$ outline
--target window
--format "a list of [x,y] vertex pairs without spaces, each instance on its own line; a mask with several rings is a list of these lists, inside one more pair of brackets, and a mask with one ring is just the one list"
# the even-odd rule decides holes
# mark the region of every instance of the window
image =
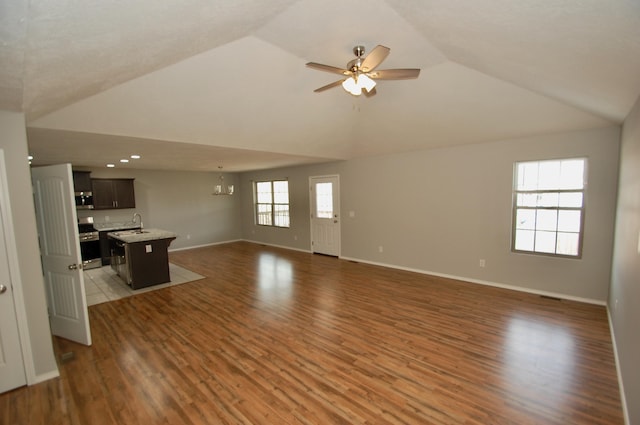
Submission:
[[334,214],[333,209],[333,183],[329,182],[324,183],[318,183],[315,185],[316,191],[316,218],[325,218],[332,219]]
[[289,227],[290,223],[289,208],[289,200],[288,181],[284,180],[282,181],[264,181],[255,183],[256,224],[260,225],[280,227]]
[[512,251],[574,257],[581,257],[583,225],[584,221],[584,192],[586,180],[586,159],[565,159],[559,160],[516,162],[514,170]]

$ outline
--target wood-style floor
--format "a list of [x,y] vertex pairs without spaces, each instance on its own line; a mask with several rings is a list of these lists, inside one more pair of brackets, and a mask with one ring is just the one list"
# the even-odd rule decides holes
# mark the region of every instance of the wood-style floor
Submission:
[[[474,424],[623,424],[623,419],[611,341],[605,308],[362,264],[321,256],[241,242],[172,253],[169,260],[208,278],[95,306],[89,308],[94,345],[89,348],[57,338],[53,339],[62,377],[0,395],[0,424]],[[72,352],[74,359],[62,360],[63,354]]]

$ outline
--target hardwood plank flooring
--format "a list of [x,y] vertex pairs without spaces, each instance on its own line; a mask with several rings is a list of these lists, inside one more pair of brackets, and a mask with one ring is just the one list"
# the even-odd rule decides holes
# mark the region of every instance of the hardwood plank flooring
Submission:
[[0,395],[0,424],[623,424],[623,420],[611,340],[605,307],[566,301],[287,250],[242,242],[171,253],[170,261],[207,277],[202,280],[89,307],[94,346],[85,347],[60,338],[53,338],[57,355],[74,352],[74,359],[59,362],[60,378]]

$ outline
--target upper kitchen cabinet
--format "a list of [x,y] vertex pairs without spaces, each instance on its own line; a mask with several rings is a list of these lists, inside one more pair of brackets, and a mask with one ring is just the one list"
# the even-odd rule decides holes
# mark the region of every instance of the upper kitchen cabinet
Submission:
[[92,183],[94,209],[118,209],[135,208],[134,179],[91,179]]
[[73,171],[72,174],[73,174],[74,190],[76,192],[92,192],[92,184],[90,176],[91,172],[85,171]]

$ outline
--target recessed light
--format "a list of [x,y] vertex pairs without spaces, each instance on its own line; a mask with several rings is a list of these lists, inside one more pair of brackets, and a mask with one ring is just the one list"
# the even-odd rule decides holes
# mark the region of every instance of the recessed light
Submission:
[[134,154],[135,155],[131,155],[130,158],[133,159],[140,159],[141,157],[140,155]]
[[114,168],[115,166],[115,164],[111,164],[112,163],[105,165],[109,168]]
[[121,159],[120,162],[123,163],[127,163],[130,161],[127,159]]

